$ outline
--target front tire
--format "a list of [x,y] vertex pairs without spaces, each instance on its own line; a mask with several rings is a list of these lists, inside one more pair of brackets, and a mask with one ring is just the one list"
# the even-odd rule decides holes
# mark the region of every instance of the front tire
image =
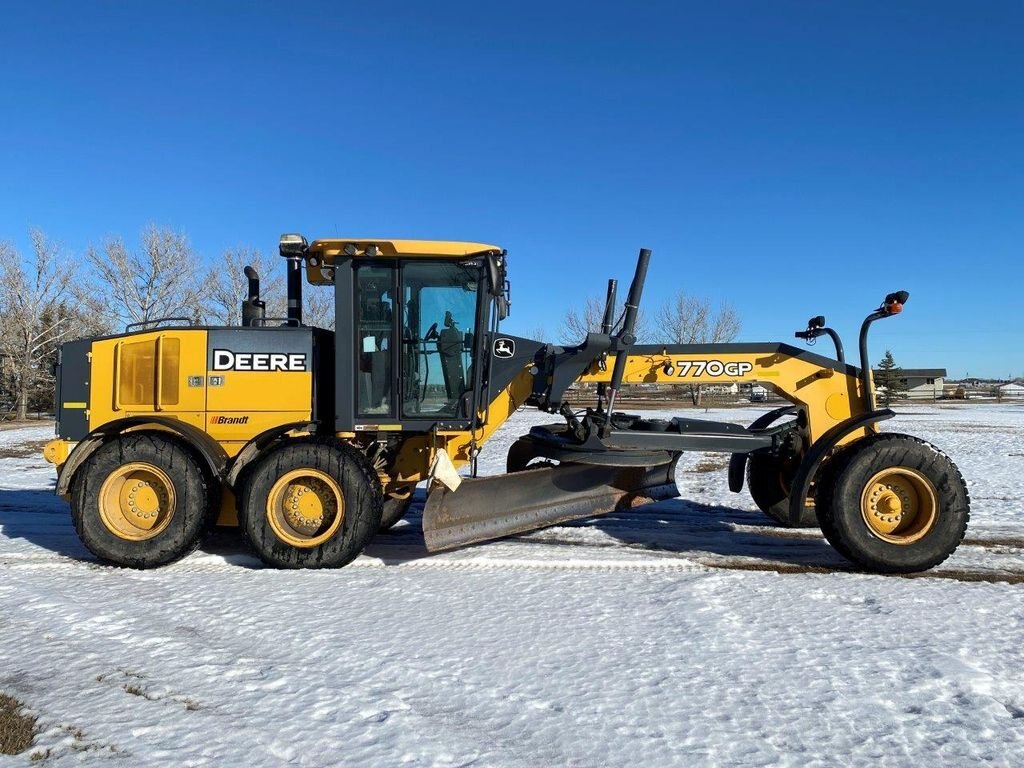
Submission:
[[888,433],[869,436],[845,449],[836,459],[838,463],[827,473],[818,495],[817,510],[823,533],[836,550],[864,569],[882,573],[904,573],[926,570],[944,561],[957,547],[964,536],[969,518],[969,494],[959,470],[947,456],[929,443],[907,435]]
[[239,506],[239,522],[250,544],[266,564],[281,568],[334,568],[344,566],[356,557],[379,528],[382,514],[382,495],[379,483],[367,458],[355,448],[332,439],[292,440],[272,451],[256,464],[248,475],[242,489]]
[[173,440],[154,433],[128,433],[110,440],[93,453],[75,475],[71,488],[71,509],[73,523],[80,538],[90,551],[104,561],[123,566],[142,569],[160,566],[179,558],[197,547],[211,503],[212,493],[210,481],[190,452]]
[[805,506],[796,525],[790,523],[789,512],[791,485],[796,469],[788,465],[781,457],[770,454],[751,454],[748,459],[747,474],[747,484],[752,499],[759,509],[780,525],[787,527],[807,528],[818,526],[817,515],[814,509]]

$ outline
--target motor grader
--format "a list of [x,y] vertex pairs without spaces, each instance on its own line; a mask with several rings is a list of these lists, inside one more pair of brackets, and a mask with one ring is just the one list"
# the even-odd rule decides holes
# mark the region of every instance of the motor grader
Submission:
[[[237,525],[265,563],[284,568],[339,567],[354,559],[377,532],[396,523],[407,510],[418,483],[430,486],[422,521],[427,549],[436,552],[679,495],[673,477],[682,451],[731,453],[728,481],[734,492],[746,482],[756,504],[780,525],[819,525],[828,541],[859,568],[882,573],[927,570],[947,557],[963,539],[969,515],[969,495],[958,470],[942,452],[915,437],[878,431],[893,411],[876,408],[866,343],[870,324],[899,313],[909,294],[893,292],[864,320],[859,339],[860,367],[847,364],[839,337],[819,315],[795,335],[809,341],[828,335],[836,347],[834,359],[782,343],[638,344],[633,332],[651,254],[642,249],[624,307],[618,310],[616,281],[610,280],[602,326],[573,347],[500,333],[510,306],[506,251],[492,245],[442,241],[323,239],[309,243],[300,235],[283,235],[278,245],[287,265],[287,317],[267,317],[257,274],[250,268],[239,327],[196,327],[173,318],[130,326],[121,334],[63,344],[57,370],[57,437],[43,452],[58,469],[56,492],[69,500],[75,529],[90,551],[105,562],[139,568],[163,565],[190,551],[213,524]],[[620,388],[636,383],[715,384],[727,382],[763,386],[789,402],[746,426],[691,418],[643,418],[617,411]],[[477,478],[476,457],[498,428],[524,405],[557,415],[556,423],[531,429],[509,448],[506,475]],[[335,331],[302,323],[303,270],[309,283],[335,291]],[[593,385],[594,400],[587,408],[569,407],[566,394],[574,384]]]

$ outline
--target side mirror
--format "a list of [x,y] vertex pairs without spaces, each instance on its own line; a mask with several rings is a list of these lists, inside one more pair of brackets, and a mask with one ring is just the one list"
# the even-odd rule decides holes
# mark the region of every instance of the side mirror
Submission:
[[506,268],[505,253],[499,254],[491,253],[486,256],[485,266],[487,271],[489,289],[492,295],[497,297],[504,295],[506,279]]
[[495,297],[498,320],[503,320],[508,317],[510,309],[510,288],[507,278],[507,264],[506,255],[504,251],[500,254],[490,253],[485,257],[485,267],[487,271],[488,285],[489,292]]

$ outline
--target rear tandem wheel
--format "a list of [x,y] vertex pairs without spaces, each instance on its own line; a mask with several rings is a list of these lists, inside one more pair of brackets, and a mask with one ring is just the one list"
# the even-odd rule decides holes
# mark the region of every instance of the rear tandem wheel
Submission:
[[211,502],[211,482],[191,453],[174,440],[151,432],[136,432],[118,436],[98,448],[75,474],[71,487],[71,509],[72,521],[81,540],[94,555],[113,564],[136,568],[150,568],[166,564],[193,550],[198,545]]
[[885,433],[870,436],[848,447],[836,457],[832,468],[826,467],[819,488],[816,510],[823,534],[837,551],[866,570],[884,573],[902,573],[926,570],[944,561],[957,547],[963,538],[969,518],[969,494],[958,468],[945,454],[925,441],[903,434]]

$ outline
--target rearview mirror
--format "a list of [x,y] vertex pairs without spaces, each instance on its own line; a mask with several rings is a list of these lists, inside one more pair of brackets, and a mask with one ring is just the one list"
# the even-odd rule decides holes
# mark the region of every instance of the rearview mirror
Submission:
[[486,266],[490,293],[496,297],[504,295],[504,291],[506,279],[505,257],[504,253],[501,254],[491,253],[486,256]]

